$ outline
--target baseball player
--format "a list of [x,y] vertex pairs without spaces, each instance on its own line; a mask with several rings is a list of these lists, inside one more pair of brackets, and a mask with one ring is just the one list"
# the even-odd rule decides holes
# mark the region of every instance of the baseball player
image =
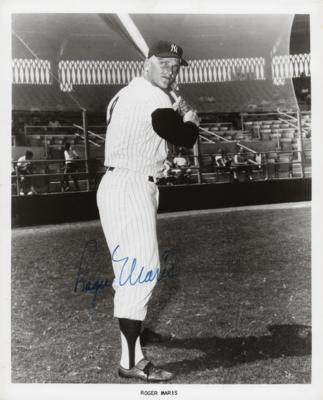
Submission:
[[172,379],[174,374],[159,368],[144,357],[140,343],[140,335],[142,323],[146,316],[148,303],[159,275],[160,266],[156,227],[156,217],[158,205],[158,188],[155,181],[162,174],[168,150],[167,141],[177,146],[191,147],[197,140],[199,120],[196,112],[188,109],[183,99],[172,104],[169,94],[171,86],[174,82],[181,66],[186,66],[187,62],[182,57],[183,49],[174,43],[160,40],[150,48],[148,56],[144,64],[143,76],[134,79],[124,88],[117,93],[108,106],[107,113],[107,129],[105,149],[105,160],[106,172],[98,188],[97,199],[101,222],[111,255],[114,274],[114,317],[118,318],[121,336],[121,357],[118,376],[158,382]]
[[30,150],[26,150],[25,155],[20,157],[17,162],[18,171],[20,176],[20,182],[21,186],[20,195],[25,195],[26,191],[28,195],[37,194],[36,190],[34,188],[33,183],[31,177],[25,176],[33,173],[33,163],[32,165],[33,152]]
[[[70,174],[73,173],[72,174],[78,171],[78,167],[76,162],[74,161],[80,158],[79,157],[79,156],[73,147],[72,149],[70,143],[65,143],[64,150],[65,165],[63,179],[61,186],[62,186],[62,191],[68,191],[70,190],[69,179]],[[71,175],[76,189],[78,192],[80,189],[77,178],[75,175]]]

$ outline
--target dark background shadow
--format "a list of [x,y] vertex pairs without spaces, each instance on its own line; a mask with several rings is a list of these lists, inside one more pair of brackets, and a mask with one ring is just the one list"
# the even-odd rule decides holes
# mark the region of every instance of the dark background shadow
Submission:
[[193,371],[200,371],[222,367],[227,368],[232,367],[238,364],[250,363],[258,360],[278,358],[285,356],[303,356],[311,354],[311,327],[304,325],[298,325],[273,325],[267,326],[270,334],[257,337],[253,336],[232,338],[208,337],[202,337],[182,339],[172,339],[171,341],[159,344],[159,346],[170,348],[196,349],[205,353],[204,355],[193,359],[189,359],[168,363],[163,365],[164,368],[172,371],[176,371],[177,375],[187,374]]

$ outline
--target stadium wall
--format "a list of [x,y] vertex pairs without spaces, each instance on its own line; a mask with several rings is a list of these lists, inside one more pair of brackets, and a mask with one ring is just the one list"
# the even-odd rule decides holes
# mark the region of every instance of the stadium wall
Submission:
[[[240,183],[233,184],[231,183],[215,184],[187,185],[166,187],[160,186],[160,198],[159,213],[181,211],[220,208],[251,205],[281,203],[288,202],[307,201],[311,200],[311,179],[282,179],[278,180]],[[12,227],[19,227],[93,220],[99,218],[95,192],[70,192],[72,193],[12,197]]]

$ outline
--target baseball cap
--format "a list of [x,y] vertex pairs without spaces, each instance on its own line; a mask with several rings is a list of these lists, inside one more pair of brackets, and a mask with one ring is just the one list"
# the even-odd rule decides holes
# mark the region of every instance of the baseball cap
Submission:
[[188,66],[188,63],[182,58],[183,50],[180,46],[172,42],[168,41],[158,41],[151,46],[149,50],[148,57],[155,56],[163,58],[170,57],[180,58],[180,65],[187,66]]

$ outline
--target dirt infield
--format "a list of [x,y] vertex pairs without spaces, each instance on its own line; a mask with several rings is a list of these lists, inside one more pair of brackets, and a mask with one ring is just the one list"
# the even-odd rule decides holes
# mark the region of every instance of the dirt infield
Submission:
[[[159,242],[164,274],[157,286],[149,309],[147,325],[159,332],[172,333],[173,341],[145,348],[147,357],[177,374],[173,383],[309,383],[311,379],[311,279],[310,207],[260,210],[255,209],[187,215],[160,219],[158,223]],[[117,323],[112,317],[113,303],[112,274],[109,254],[99,222],[91,222],[12,230],[12,383],[127,383],[117,376],[119,357],[119,333]]]

